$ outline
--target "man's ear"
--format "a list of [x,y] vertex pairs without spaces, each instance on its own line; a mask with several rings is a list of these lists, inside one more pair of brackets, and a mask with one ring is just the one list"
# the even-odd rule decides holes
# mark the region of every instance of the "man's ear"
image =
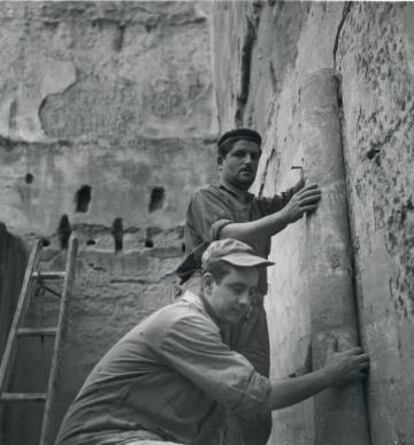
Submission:
[[214,279],[211,273],[207,272],[201,276],[201,284],[203,291],[206,295],[210,295],[212,291]]
[[219,167],[222,166],[224,159],[225,158],[221,155],[218,155],[217,158],[217,164]]

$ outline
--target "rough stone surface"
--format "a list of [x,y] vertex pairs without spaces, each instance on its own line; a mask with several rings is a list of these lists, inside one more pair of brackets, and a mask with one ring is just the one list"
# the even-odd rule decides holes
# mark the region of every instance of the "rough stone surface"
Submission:
[[[338,203],[324,186],[332,173],[329,169],[320,178],[313,175],[320,171],[322,159],[310,152],[308,140],[301,140],[304,122],[300,112],[305,94],[306,79],[319,70],[329,69],[338,77],[340,90],[338,97],[345,161],[346,187],[338,184],[337,197],[346,195],[349,211],[350,231],[354,286],[358,305],[357,319],[362,344],[370,354],[372,364],[366,392],[371,445],[406,444],[413,442],[413,379],[411,370],[414,362],[412,305],[413,199],[413,114],[412,101],[413,79],[413,7],[409,4],[270,2],[223,2],[217,6],[215,16],[216,87],[221,130],[240,124],[254,127],[263,133],[264,143],[258,178],[253,188],[258,194],[269,195],[294,183],[299,177],[289,168],[293,165],[304,165],[309,178],[320,182],[324,192],[321,211]],[[270,274],[270,291],[266,301],[272,346],[272,374],[279,377],[287,375],[305,359],[315,315],[308,298],[310,246],[306,223],[303,219],[273,238],[271,257],[276,263]],[[271,444],[313,444],[318,440],[321,429],[315,416],[317,399],[274,413],[274,429]],[[329,256],[329,263],[350,267],[341,261],[334,243],[327,239],[322,254]],[[342,303],[325,315],[340,324],[347,310]],[[337,436],[330,444],[342,440]],[[239,79],[250,79],[242,84]],[[354,433],[348,425],[348,434]]]
[[414,7],[410,4],[368,6],[355,4],[350,8],[340,35],[337,54],[337,69],[342,81],[343,115],[343,134],[356,265],[355,269],[361,331],[364,343],[371,354],[371,370],[368,390],[372,436],[372,443],[383,445],[391,443],[406,444],[414,442],[413,414],[414,400],[414,375],[408,370],[413,368],[414,300],[413,262],[414,236],[413,115],[414,108],[413,89],[413,28]]

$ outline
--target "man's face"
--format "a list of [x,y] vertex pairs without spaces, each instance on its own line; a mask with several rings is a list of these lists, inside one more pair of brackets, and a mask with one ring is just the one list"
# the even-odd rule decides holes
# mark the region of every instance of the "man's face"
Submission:
[[259,273],[257,267],[231,267],[231,272],[223,277],[220,283],[216,283],[211,275],[203,276],[204,284],[203,288],[204,294],[208,300],[216,316],[221,322],[233,324],[237,323],[243,319],[249,312],[253,302],[257,299],[258,289]]
[[242,139],[235,142],[232,148],[223,159],[221,156],[218,160],[223,180],[232,185],[244,189],[248,189],[254,181],[258,166],[260,151],[258,144],[252,141]]

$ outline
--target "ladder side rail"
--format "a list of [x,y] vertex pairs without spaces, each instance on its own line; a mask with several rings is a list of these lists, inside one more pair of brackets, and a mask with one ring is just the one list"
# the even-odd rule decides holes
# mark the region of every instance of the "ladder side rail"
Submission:
[[63,286],[62,296],[57,327],[57,331],[54,344],[47,393],[47,399],[45,404],[40,439],[39,445],[48,445],[50,433],[50,421],[51,409],[53,405],[56,393],[56,389],[58,378],[58,370],[60,358],[62,339],[66,329],[67,303],[72,291],[75,274],[78,245],[78,239],[75,237],[71,237],[66,263],[65,276]]
[[21,289],[16,307],[15,312],[4,351],[0,366],[0,394],[6,391],[9,383],[9,368],[13,361],[16,350],[16,346],[17,332],[23,320],[28,307],[32,290],[33,284],[32,276],[39,259],[39,255],[41,243],[38,239],[32,249],[27,265]]

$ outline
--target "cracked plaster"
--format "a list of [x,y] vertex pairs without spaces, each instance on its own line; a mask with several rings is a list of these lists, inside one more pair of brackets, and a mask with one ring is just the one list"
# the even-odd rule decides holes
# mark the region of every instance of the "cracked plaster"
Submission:
[[26,78],[21,79],[18,75],[2,80],[4,87],[2,93],[0,111],[0,137],[13,142],[40,143],[48,143],[55,142],[54,138],[49,137],[45,132],[39,117],[41,106],[50,95],[62,93],[76,81],[76,71],[73,63],[46,58],[37,59],[36,63],[23,68]]

